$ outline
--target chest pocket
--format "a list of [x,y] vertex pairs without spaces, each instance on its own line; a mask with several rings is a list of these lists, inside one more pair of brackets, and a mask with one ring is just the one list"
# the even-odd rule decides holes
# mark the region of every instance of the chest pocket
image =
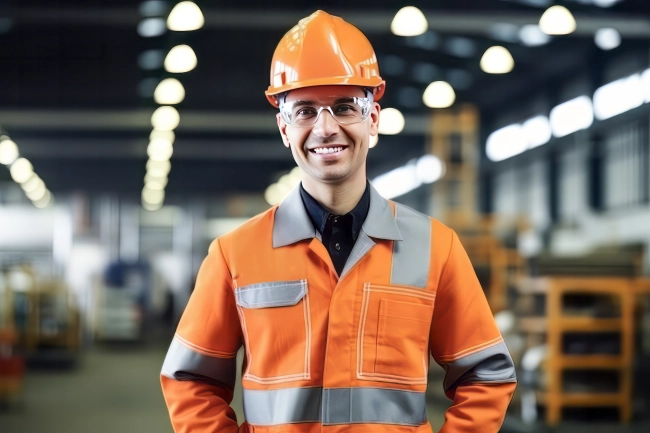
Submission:
[[310,379],[311,325],[307,279],[291,281],[265,282],[235,288],[235,297],[246,345],[246,368],[243,375],[243,379],[266,384]]
[[357,343],[357,379],[408,384],[426,384],[428,368],[428,340],[434,305],[435,295],[424,290],[395,286],[374,285],[367,283],[364,288]]

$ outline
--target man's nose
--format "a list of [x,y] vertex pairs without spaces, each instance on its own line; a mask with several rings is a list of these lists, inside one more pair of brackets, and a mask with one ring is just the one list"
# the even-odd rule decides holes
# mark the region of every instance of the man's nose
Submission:
[[335,134],[339,132],[339,124],[334,118],[329,110],[324,108],[321,112],[312,130],[315,135],[322,137],[328,137]]

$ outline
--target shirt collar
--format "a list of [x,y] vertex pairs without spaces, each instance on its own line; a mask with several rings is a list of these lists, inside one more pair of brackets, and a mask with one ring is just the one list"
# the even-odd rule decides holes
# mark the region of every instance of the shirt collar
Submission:
[[[292,244],[299,241],[316,237],[316,230],[304,205],[300,190],[302,186],[297,186],[275,211],[273,231],[273,247],[276,248]],[[362,225],[361,230],[371,237],[389,240],[403,240],[398,228],[389,202],[380,195],[369,182],[366,190],[368,195],[369,203],[367,215]]]
[[[308,193],[304,188],[301,182],[300,187],[300,193],[306,210],[317,231],[322,235],[326,225],[328,218],[331,214],[328,210]],[[350,215],[352,220],[351,230],[353,239],[356,239],[368,214],[370,197],[368,182],[361,198],[356,206],[346,215]]]

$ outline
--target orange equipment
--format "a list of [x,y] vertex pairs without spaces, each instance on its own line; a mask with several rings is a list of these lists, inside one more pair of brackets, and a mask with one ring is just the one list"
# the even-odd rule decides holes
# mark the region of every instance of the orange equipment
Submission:
[[320,10],[301,20],[284,36],[276,48],[272,62],[270,77],[271,84],[265,93],[272,106],[278,107],[277,95],[299,88],[323,85],[351,85],[374,89],[374,101],[379,100],[384,93],[385,83],[380,77],[378,64],[372,45],[361,31],[341,18]]
[[[394,432],[430,433],[425,400],[430,356],[445,369],[444,390],[454,404],[448,409],[442,433],[497,433],[516,385],[514,366],[468,258],[455,233],[441,223],[400,204],[383,199],[371,185],[369,212],[343,271],[338,276],[327,251],[318,236],[305,209],[297,187],[285,201],[214,241],[200,270],[195,289],[182,318],[162,368],[161,384],[176,433],[241,432],[329,433]],[[236,374],[236,353],[243,344],[246,350],[242,378],[245,421],[240,427],[230,406]]]

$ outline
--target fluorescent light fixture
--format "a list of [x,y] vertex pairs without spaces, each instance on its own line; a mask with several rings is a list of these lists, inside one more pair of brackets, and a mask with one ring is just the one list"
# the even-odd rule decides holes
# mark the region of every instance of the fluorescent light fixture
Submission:
[[557,137],[562,137],[582,129],[590,127],[593,122],[594,115],[592,103],[590,98],[586,96],[581,96],[556,106],[552,109],[550,115],[550,122],[553,135]]
[[5,139],[0,142],[0,164],[6,165],[10,165],[14,163],[18,159],[19,155],[19,151],[17,145],[11,139]]
[[394,17],[390,27],[393,34],[400,36],[417,36],[425,33],[428,29],[428,23],[426,18],[422,12],[417,7],[407,6],[399,10]]
[[168,141],[161,139],[153,139],[149,144],[147,149],[147,153],[149,157],[152,161],[166,161],[170,159],[173,153],[173,147]]
[[148,203],[144,201],[141,202],[143,209],[147,210],[152,212],[160,210],[162,208],[163,202],[153,203]]
[[46,207],[53,203],[54,199],[54,198],[50,191],[46,189],[44,194],[40,199],[32,201],[33,205],[38,208],[41,209]]
[[171,167],[171,164],[169,160],[157,161],[152,160],[148,160],[146,165],[147,173],[154,177],[166,177],[170,171]]
[[391,199],[405,194],[417,188],[423,184],[434,182],[442,177],[444,173],[444,165],[440,159],[432,155],[424,155],[417,160],[413,160],[401,167],[397,168],[377,177],[371,181],[373,185],[384,198]]
[[523,45],[532,47],[544,45],[548,43],[551,39],[551,37],[542,31],[537,24],[528,24],[521,27],[519,31],[519,37]]
[[595,92],[593,98],[593,106],[595,117],[600,120],[606,119],[638,107],[644,103],[645,97],[642,84],[641,74],[634,74],[632,76],[614,81],[599,88]]
[[180,116],[178,112],[174,107],[168,106],[161,106],[153,113],[151,121],[152,125],[155,130],[168,131],[174,130],[179,124],[180,120]]
[[377,145],[379,137],[379,134],[373,136],[371,135],[370,134],[369,144],[369,148],[373,148]]
[[484,72],[492,74],[502,74],[509,73],[514,67],[514,60],[511,54],[505,47],[499,46],[494,46],[487,49],[480,61],[480,67]]
[[546,10],[540,19],[539,24],[540,29],[545,33],[549,35],[566,35],[572,33],[576,30],[576,23],[575,19],[569,10],[562,6],[557,5],[551,7]]
[[380,111],[379,132],[380,134],[391,135],[395,135],[400,133],[403,129],[405,125],[405,121],[404,117],[400,111],[394,108],[385,108]]
[[138,24],[137,31],[140,36],[149,38],[150,37],[157,37],[163,35],[167,30],[164,18],[145,18]]
[[32,164],[25,158],[19,158],[11,165],[10,169],[10,173],[13,180],[18,183],[21,184],[25,182],[30,179],[34,172]]
[[455,101],[456,95],[451,85],[444,81],[436,81],[429,84],[423,95],[423,101],[425,105],[431,108],[449,108]]
[[150,189],[145,186],[142,191],[142,201],[151,204],[155,204],[164,202],[165,194],[164,190],[158,190]]
[[594,39],[595,44],[601,49],[606,51],[614,49],[621,45],[621,35],[616,29],[612,28],[603,28],[598,30],[595,34]]
[[29,191],[25,191],[27,197],[32,201],[37,201],[41,199],[45,196],[47,190],[45,184],[41,181],[38,186],[34,189]]
[[153,130],[150,134],[150,140],[158,139],[162,139],[168,141],[172,144],[174,143],[175,139],[175,134],[173,131],[169,131]]
[[650,102],[650,69],[646,69],[646,70],[642,72],[641,76],[642,86],[642,92],[644,96],[644,101],[647,102],[645,103]]
[[37,189],[38,188],[42,185],[45,186],[45,185],[41,178],[35,173],[27,180],[27,181],[21,184],[22,189],[27,193]]
[[167,20],[167,27],[173,31],[194,31],[204,26],[204,17],[199,7],[194,3],[190,1],[182,1],[173,8]]
[[524,130],[522,126],[518,124],[513,124],[495,131],[488,136],[486,144],[486,154],[489,159],[493,161],[501,161],[507,159],[523,152],[528,148],[527,138]]
[[189,45],[179,45],[172,48],[165,58],[164,65],[167,72],[174,73],[184,73],[193,70],[197,65],[197,58],[195,53]]
[[430,184],[440,179],[444,174],[444,164],[439,158],[433,155],[424,155],[417,160],[416,165],[416,176],[422,184]]
[[552,137],[552,131],[548,117],[543,115],[538,115],[522,123],[522,127],[528,144],[528,149],[540,146],[548,142]]
[[173,105],[182,102],[185,96],[185,90],[181,83],[175,78],[166,78],[159,83],[154,92],[154,99],[156,103],[163,105]]

